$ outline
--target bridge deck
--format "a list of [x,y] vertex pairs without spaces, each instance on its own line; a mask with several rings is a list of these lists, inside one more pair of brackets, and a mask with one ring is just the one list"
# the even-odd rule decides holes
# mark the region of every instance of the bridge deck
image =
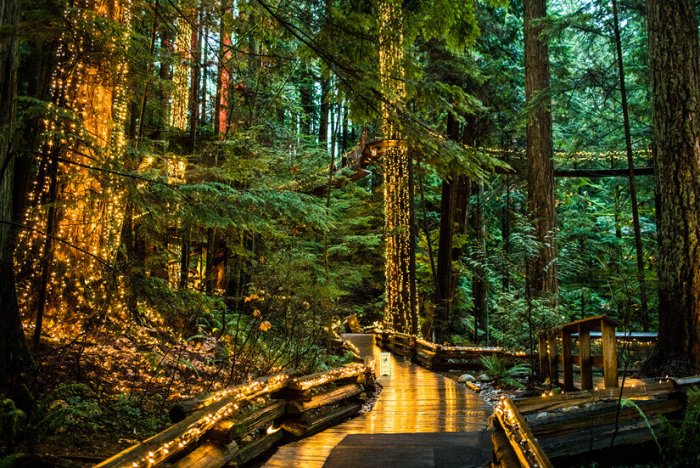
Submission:
[[[282,446],[264,465],[270,467],[340,467],[360,466],[366,468],[377,466],[387,468],[401,464],[401,468],[444,466],[478,466],[490,460],[490,442],[484,431],[491,408],[473,392],[449,379],[411,363],[392,357],[391,376],[377,379],[383,389],[373,410],[367,413],[305,439]],[[378,363],[379,351],[372,335],[346,335],[360,350],[363,355],[374,355]],[[461,462],[455,464],[457,455]]]

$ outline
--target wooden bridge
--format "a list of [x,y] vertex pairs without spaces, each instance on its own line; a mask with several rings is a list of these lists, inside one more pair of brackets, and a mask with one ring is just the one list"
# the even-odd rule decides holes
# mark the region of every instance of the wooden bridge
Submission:
[[[372,411],[310,437],[280,447],[264,466],[275,467],[384,467],[482,466],[490,463],[492,447],[489,436],[485,430],[491,410],[476,394],[450,379],[425,369],[409,361],[391,356],[391,376],[377,378],[382,390]],[[379,350],[374,344],[374,335],[345,335],[358,348],[362,355],[372,355],[378,363]]]
[[[310,376],[294,377],[281,373],[175,405],[171,414],[175,424],[159,434],[116,455],[97,466],[104,468],[168,466],[183,467],[206,467],[239,466],[268,457],[264,467],[389,467],[463,467],[489,465],[493,447],[486,428],[491,410],[475,393],[450,379],[419,366],[409,358],[393,355],[390,359],[391,375],[377,378],[380,390],[372,410],[348,420],[361,409],[361,398],[373,390],[373,365],[353,364]],[[380,351],[373,335],[345,335],[360,356],[372,356],[377,363]],[[283,439],[283,434],[297,440],[275,448]]]

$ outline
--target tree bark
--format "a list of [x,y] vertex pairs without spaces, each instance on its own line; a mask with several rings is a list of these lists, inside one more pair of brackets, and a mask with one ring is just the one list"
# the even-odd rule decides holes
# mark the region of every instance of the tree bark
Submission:
[[700,371],[700,119],[698,115],[700,99],[700,46],[698,41],[696,9],[693,0],[647,0],[650,69],[652,81],[653,125],[656,186],[660,211],[657,215],[659,250],[659,332],[656,350],[643,369],[647,373],[670,373],[677,375]]
[[[472,183],[472,193],[476,195],[476,201],[469,217],[470,231],[472,239],[472,259],[476,265],[472,274],[472,292],[474,307],[475,328],[474,333],[474,342],[477,343],[482,340],[487,344],[489,339],[488,332],[487,283],[485,263],[486,258],[485,251],[485,230],[484,215],[482,201],[482,192],[483,186],[478,183]],[[478,333],[483,331],[482,336]]]
[[530,108],[527,117],[527,145],[526,150],[528,162],[528,204],[530,219],[534,228],[534,235],[537,245],[536,252],[527,258],[527,292],[531,297],[546,296],[554,296],[558,291],[556,257],[557,253],[555,232],[554,173],[553,163],[551,103],[549,95],[549,74],[548,51],[546,40],[541,37],[543,27],[540,21],[546,17],[546,0],[524,0],[526,100]]
[[[454,174],[451,179],[443,179],[440,212],[440,223],[437,268],[437,282],[435,302],[436,310],[435,333],[437,342],[441,343],[449,340],[453,313],[453,305],[459,272],[454,269],[453,262],[459,259],[462,250],[454,248],[454,235],[464,232],[466,221],[466,206],[468,199],[468,182],[463,175]],[[458,122],[450,113],[447,119],[447,135],[449,139],[460,142],[460,134]]]
[[330,108],[329,103],[330,79],[322,74],[320,85],[321,92],[320,103],[319,138],[318,136],[319,142],[325,143],[328,139],[328,128],[329,112]]
[[19,218],[16,208],[21,202],[20,198],[24,195],[15,186],[15,155],[12,138],[16,135],[15,129],[18,57],[18,42],[15,29],[17,25],[18,12],[16,0],[5,0],[0,6],[0,30],[4,31],[0,39],[0,388],[11,388],[22,382],[23,375],[34,366],[24,335],[15,286],[13,255],[16,242],[16,227],[10,224]]

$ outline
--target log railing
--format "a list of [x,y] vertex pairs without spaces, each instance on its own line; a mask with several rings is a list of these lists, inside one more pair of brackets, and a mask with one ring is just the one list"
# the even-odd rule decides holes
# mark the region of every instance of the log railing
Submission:
[[265,377],[240,385],[177,404],[169,412],[174,424],[158,434],[111,457],[97,466],[101,468],[130,467],[151,467],[165,464],[182,467],[219,467],[231,463],[241,465],[257,457],[278,443],[286,435],[295,438],[304,437],[337,423],[358,412],[368,394],[374,391],[374,368],[371,361],[366,364],[355,363],[313,375],[294,377],[286,372]]
[[[623,446],[638,446],[662,436],[665,428],[663,415],[675,413],[682,409],[684,399],[682,395],[689,385],[700,379],[695,378],[660,381],[641,380],[623,388],[610,388],[557,394],[553,393],[514,400],[504,399],[496,406],[491,422],[495,459],[492,466],[505,467],[513,466],[536,467],[552,466],[548,459],[555,459],[558,465],[566,466],[568,457],[575,457],[591,451]],[[619,407],[620,391],[625,401],[632,402]]]
[[408,334],[381,331],[375,333],[375,339],[378,346],[395,354],[414,361],[428,369],[439,371],[470,369],[480,369],[482,366],[480,362],[480,357],[493,355],[512,360],[527,356],[505,353],[502,347],[459,346],[439,345]]

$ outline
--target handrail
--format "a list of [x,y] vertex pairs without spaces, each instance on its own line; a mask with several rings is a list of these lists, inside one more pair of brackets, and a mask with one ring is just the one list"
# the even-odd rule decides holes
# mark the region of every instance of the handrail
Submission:
[[[374,374],[374,365],[353,363],[348,365],[311,375],[293,378],[286,372],[260,378],[248,383],[229,388],[185,402],[182,409],[183,414],[192,411],[188,416],[159,433],[142,442],[136,444],[98,464],[96,468],[126,468],[153,467],[172,460],[173,456],[188,449],[219,424],[231,418],[251,400],[273,394],[277,397],[295,401],[293,393],[310,389],[345,380],[352,379],[360,386],[364,386],[372,382]],[[356,398],[361,392],[353,390],[333,394],[329,401],[334,404],[343,399]],[[230,458],[240,451],[233,440],[231,444],[235,449],[223,451]],[[345,411],[342,416],[348,416],[351,412]],[[290,392],[290,396],[284,397],[284,392]],[[288,413],[283,410],[282,417]]]

